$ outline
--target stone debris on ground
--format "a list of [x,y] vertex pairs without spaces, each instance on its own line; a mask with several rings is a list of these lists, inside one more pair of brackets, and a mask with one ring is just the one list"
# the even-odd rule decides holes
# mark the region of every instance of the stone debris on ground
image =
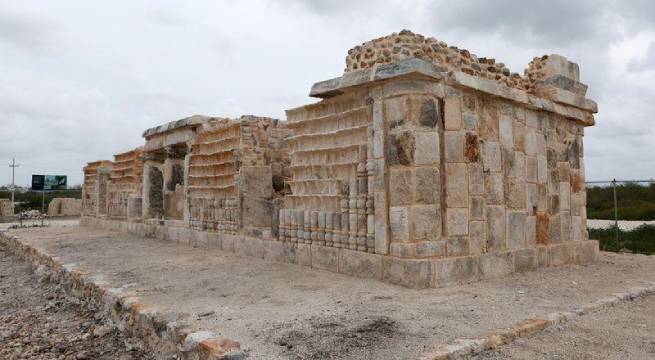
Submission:
[[69,360],[100,359],[153,359],[149,355],[144,353],[114,328],[104,323],[102,318],[89,309],[85,308],[77,298],[68,296],[61,287],[51,284],[37,271],[33,272],[27,263],[8,253],[4,247],[0,244],[0,359],[46,359]]

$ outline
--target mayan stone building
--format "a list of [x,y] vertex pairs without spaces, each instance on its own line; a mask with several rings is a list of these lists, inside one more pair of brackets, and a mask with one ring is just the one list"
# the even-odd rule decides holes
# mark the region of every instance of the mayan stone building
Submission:
[[142,212],[144,219],[165,220],[167,225],[188,227],[199,230],[233,234],[243,231],[259,236],[271,236],[273,200],[275,196],[274,183],[282,184],[278,191],[284,191],[284,178],[290,178],[288,167],[289,162],[284,140],[289,134],[284,124],[275,119],[251,116],[244,116],[238,119],[230,119],[198,116],[194,116],[144,131],[146,141],[143,154],[144,164]]
[[[287,111],[289,126],[295,133],[291,139],[292,195],[286,198],[280,214],[281,241],[303,244],[311,243],[317,260],[336,271],[355,272],[414,287],[428,287],[527,270],[542,266],[589,262],[597,256],[597,242],[588,240],[586,226],[583,148],[584,127],[594,124],[595,103],[585,98],[586,86],[579,81],[579,66],[556,54],[533,59],[522,77],[493,59],[481,58],[431,38],[405,31],[359,45],[348,52],[344,76],[315,84],[309,94],[325,100]],[[370,264],[370,268],[346,268],[349,263]],[[382,255],[381,260],[364,252]]]
[[[584,127],[593,125],[597,105],[585,97],[587,86],[580,82],[579,66],[556,54],[532,59],[523,76],[511,72],[504,64],[408,31],[404,31],[357,46],[348,52],[343,76],[314,84],[309,94],[322,100],[287,111],[287,122],[249,116],[231,119],[194,116],[144,131],[142,203],[141,218],[127,216],[129,222],[84,222],[118,228],[144,235],[193,244],[219,247],[224,250],[274,261],[286,262],[418,288],[435,287],[498,276],[539,267],[590,263],[598,257],[598,243],[588,239],[586,228],[586,197],[583,151]],[[84,169],[93,192],[84,199],[95,200],[102,191],[97,162]]]
[[93,216],[106,216],[107,212],[107,188],[113,163],[108,160],[97,160],[99,161],[90,162],[83,168],[84,176],[84,180],[82,192],[82,215]]

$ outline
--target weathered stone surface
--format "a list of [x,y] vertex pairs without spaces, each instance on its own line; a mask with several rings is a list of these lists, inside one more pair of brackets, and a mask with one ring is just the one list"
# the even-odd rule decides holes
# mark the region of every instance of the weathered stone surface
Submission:
[[569,244],[554,244],[549,247],[549,256],[550,266],[559,266],[573,263],[575,258],[574,247]]
[[500,145],[496,142],[486,141],[481,144],[481,156],[485,171],[497,172],[501,171],[501,158]]
[[399,169],[397,170],[391,170],[389,175],[391,207],[392,206],[408,205],[412,203],[412,175],[411,170],[405,169]]
[[413,239],[434,240],[438,239],[441,230],[439,225],[441,224],[441,217],[439,209],[436,205],[426,205],[424,206],[416,206],[412,207],[412,231]]
[[440,158],[439,139],[437,132],[416,132],[416,145],[414,158],[417,165],[426,165],[437,164]]
[[518,272],[522,272],[534,270],[538,265],[538,261],[535,248],[527,248],[519,250],[513,252],[514,271]]
[[469,241],[468,236],[457,236],[451,237],[446,241],[447,256],[452,257],[469,255],[470,252],[469,247]]
[[507,226],[508,242],[509,248],[514,250],[526,247],[526,216],[525,212],[508,211],[507,214]]
[[485,220],[485,208],[486,206],[484,197],[470,197],[470,220]]
[[484,173],[482,164],[478,163],[472,163],[468,165],[469,179],[469,193],[472,195],[483,195],[485,192]]
[[415,182],[414,203],[419,204],[436,204],[440,203],[441,195],[440,173],[438,169],[431,167],[427,167],[423,168],[417,168],[415,172]]
[[463,283],[477,280],[479,277],[479,258],[474,256],[468,256],[464,257],[461,257],[437,260],[433,262],[434,274],[434,279],[436,286],[442,286],[459,283]]
[[505,195],[505,187],[502,174],[498,173],[489,173],[484,176],[485,183],[486,199],[488,205],[500,205],[504,203]]
[[322,246],[318,245],[311,245],[311,266],[314,268],[331,271],[334,272],[338,272],[339,261],[338,252],[339,254],[339,249],[331,247]]
[[445,130],[460,130],[462,126],[462,122],[461,99],[458,97],[449,97],[445,99],[445,105],[444,109],[445,115],[444,119],[445,121]]
[[444,131],[444,155],[446,163],[463,163],[465,160],[464,154],[465,142],[465,134],[457,131]]
[[504,207],[500,206],[487,206],[487,235],[488,251],[500,251],[506,249],[507,246],[506,241],[506,216]]
[[472,255],[479,255],[486,252],[487,250],[486,225],[486,221],[470,221],[469,226],[469,253]]
[[365,253],[360,251],[356,251],[345,249],[340,249],[338,256],[339,272],[345,274],[363,278],[369,278],[380,279],[382,276],[382,255]]
[[447,236],[463,236],[468,234],[468,230],[469,214],[467,208],[448,208],[446,212],[446,232]]
[[383,257],[382,262],[382,280],[392,283],[412,288],[427,288],[433,286],[433,271],[431,262],[411,259],[403,259],[391,257]]
[[465,208],[468,207],[468,183],[467,164],[461,163],[447,164],[445,164],[446,194],[446,203],[448,207],[461,207]]
[[409,216],[407,207],[391,207],[389,212],[390,224],[391,233],[394,241],[409,241]]
[[416,144],[414,134],[408,131],[405,131],[398,134],[391,134],[389,139],[388,154],[387,154],[389,165],[394,165],[398,164],[403,165],[410,165],[414,163],[414,156]]
[[513,256],[511,252],[502,252],[498,253],[491,253],[480,255],[480,275],[484,278],[488,278],[499,277],[507,275],[514,271]]

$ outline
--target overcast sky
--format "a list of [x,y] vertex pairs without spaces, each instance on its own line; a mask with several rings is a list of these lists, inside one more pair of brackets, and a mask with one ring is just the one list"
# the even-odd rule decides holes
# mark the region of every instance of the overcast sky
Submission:
[[585,130],[585,159],[588,180],[655,178],[655,128],[652,117],[655,112],[655,1],[414,1],[404,0],[338,1],[334,0],[246,1],[12,1],[0,0],[0,184],[11,183],[11,170],[7,165],[14,156],[21,165],[17,170],[17,184],[27,185],[32,174],[68,174],[70,184],[80,184],[85,161],[104,159],[142,144],[143,129],[195,114],[235,117],[244,114],[266,115],[284,119],[284,110],[314,101],[307,96],[312,83],[342,75],[347,50],[356,44],[406,28],[508,64],[511,70],[521,73],[533,57],[557,52],[580,64],[581,80],[589,85],[588,96],[598,102],[597,126]]

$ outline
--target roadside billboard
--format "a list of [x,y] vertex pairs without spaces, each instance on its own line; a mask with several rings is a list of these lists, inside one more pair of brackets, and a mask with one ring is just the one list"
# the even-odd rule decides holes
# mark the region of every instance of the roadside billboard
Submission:
[[46,191],[51,190],[63,190],[67,188],[67,175],[32,175],[32,190],[42,190]]

